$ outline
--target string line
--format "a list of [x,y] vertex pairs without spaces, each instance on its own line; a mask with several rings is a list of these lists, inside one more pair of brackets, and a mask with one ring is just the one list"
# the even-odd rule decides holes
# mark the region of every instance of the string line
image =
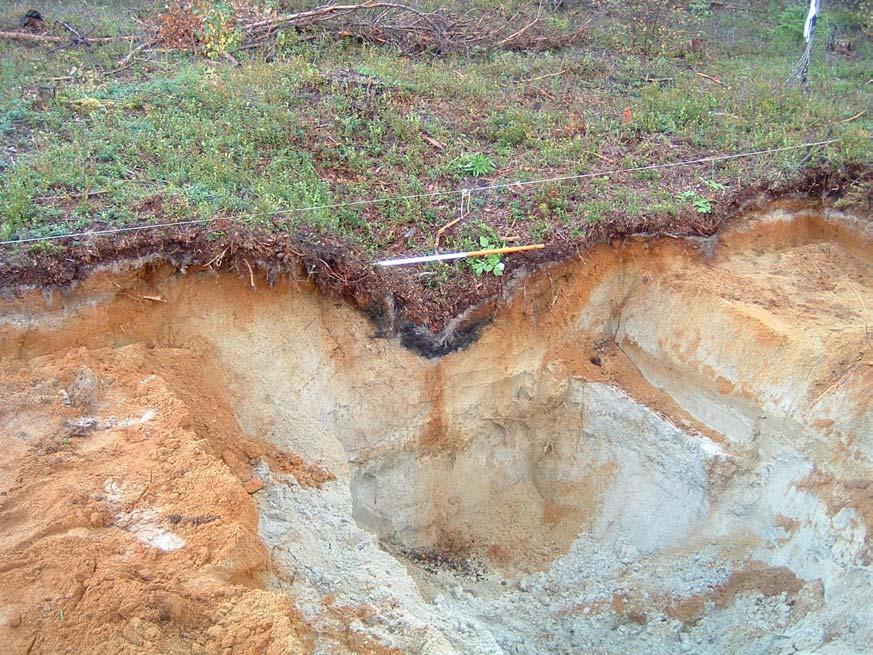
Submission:
[[[841,141],[835,138],[827,140],[746,152],[712,156],[689,160],[624,168],[530,180],[519,180],[482,186],[387,197],[275,210],[275,211],[241,215],[232,220],[239,220],[270,216],[373,205],[458,195],[468,199],[470,194],[493,190],[519,188],[523,187],[652,170],[666,169],[705,163],[724,161],[832,144]],[[212,217],[185,221],[100,229],[92,231],[0,241],[1,246],[87,237],[173,227],[196,225],[212,222]]]

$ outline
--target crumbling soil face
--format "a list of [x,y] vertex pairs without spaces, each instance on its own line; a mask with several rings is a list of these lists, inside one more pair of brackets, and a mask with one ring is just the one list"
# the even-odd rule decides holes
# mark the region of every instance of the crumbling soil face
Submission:
[[[0,638],[6,653],[56,653],[189,652],[290,653],[305,652],[306,637],[290,599],[262,591],[269,564],[266,549],[257,536],[257,512],[240,476],[250,477],[248,460],[243,466],[231,453],[258,448],[244,441],[224,397],[210,394],[210,385],[191,366],[197,358],[182,360],[175,351],[137,344],[115,349],[72,349],[58,355],[2,362],[3,408],[0,420],[4,441],[0,459]],[[198,399],[187,405],[173,389],[174,374],[160,377],[168,368],[179,374],[184,366],[199,386],[186,391]],[[239,439],[234,450],[220,450],[233,435]],[[208,402],[213,411],[193,415]]]
[[[181,274],[164,264],[103,271],[68,292],[33,293],[1,306],[4,447],[0,467],[0,628],[22,652],[194,652],[415,652],[438,653],[647,652],[779,652],[786,639],[798,649],[830,648],[850,653],[873,638],[873,624],[865,609],[873,577],[864,481],[873,479],[871,325],[873,253],[863,220],[777,207],[751,216],[715,240],[642,240],[604,245],[528,279],[488,313],[488,325],[467,349],[430,360],[385,337],[351,304],[324,296],[311,281],[288,275],[269,287],[261,275]],[[174,614],[164,595],[181,598]]]

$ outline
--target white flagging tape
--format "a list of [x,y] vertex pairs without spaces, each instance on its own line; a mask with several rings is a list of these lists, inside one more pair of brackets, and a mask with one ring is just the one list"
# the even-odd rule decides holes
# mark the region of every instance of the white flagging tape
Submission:
[[[711,156],[692,160],[649,165],[524,181],[520,180],[484,186],[399,196],[393,196],[340,203],[283,209],[255,214],[244,214],[233,220],[352,207],[456,195],[467,196],[475,192],[513,188],[607,176],[651,170],[657,170],[737,159],[832,144],[842,140],[836,138],[827,140],[733,154]],[[213,219],[208,218],[170,223],[148,224],[118,228],[109,228],[87,232],[74,233],[0,241],[0,246],[91,237],[95,236],[210,223]]]

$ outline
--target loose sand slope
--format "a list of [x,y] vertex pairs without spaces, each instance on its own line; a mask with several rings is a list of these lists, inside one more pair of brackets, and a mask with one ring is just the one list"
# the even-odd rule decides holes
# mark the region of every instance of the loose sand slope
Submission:
[[[232,645],[240,653],[303,653],[299,619],[288,598],[261,591],[268,567],[267,553],[257,536],[257,512],[241,481],[218,455],[220,439],[239,431],[222,420],[233,413],[217,405],[224,399],[206,396],[203,401],[217,403],[204,438],[192,431],[191,411],[159,373],[166,367],[186,375],[195,388],[201,386],[190,354],[167,349],[153,350],[139,344],[113,350],[73,349],[63,354],[3,365],[2,449],[0,456],[0,642],[4,653],[222,652]],[[229,451],[224,458],[236,465]],[[217,441],[207,438],[215,430]]]

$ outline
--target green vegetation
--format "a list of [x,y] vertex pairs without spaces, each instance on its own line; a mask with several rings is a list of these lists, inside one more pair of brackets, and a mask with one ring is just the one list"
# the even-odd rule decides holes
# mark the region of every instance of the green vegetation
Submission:
[[[676,24],[660,17],[658,30],[647,32],[614,9],[593,22],[584,46],[544,52],[490,52],[400,54],[396,49],[324,34],[284,31],[270,46],[242,51],[226,3],[210,12],[204,52],[159,51],[140,54],[129,67],[118,66],[131,48],[126,41],[105,46],[55,48],[0,41],[0,239],[52,235],[90,227],[219,217],[239,219],[264,229],[293,231],[303,226],[348,241],[371,253],[399,244],[416,251],[433,249],[436,230],[458,216],[458,196],[420,197],[430,193],[460,188],[470,176],[482,185],[581,174],[836,138],[841,142],[809,151],[792,150],[750,159],[474,192],[467,217],[440,240],[449,249],[472,238],[464,224],[489,226],[491,244],[511,236],[522,242],[583,236],[592,224],[650,214],[709,213],[715,195],[752,185],[791,182],[807,167],[841,168],[873,161],[869,39],[861,2],[825,13],[819,30],[853,42],[851,55],[826,50],[824,36],[815,51],[808,93],[783,83],[800,53],[796,2],[754,2],[746,12],[694,1]],[[52,3],[50,15],[102,35],[134,32],[155,3]],[[419,196],[403,200],[335,209],[300,209],[386,196]],[[0,6],[0,24],[12,28],[28,6],[14,1]],[[589,17],[562,12],[547,17],[556,29],[574,30]],[[497,7],[495,0],[476,0],[463,7]]]
[[495,171],[495,163],[491,158],[481,153],[469,153],[459,156],[453,163],[455,170],[462,176],[470,175],[477,177],[487,175]]
[[206,56],[215,59],[236,51],[242,41],[242,36],[235,24],[233,6],[226,2],[203,2],[195,5],[195,12],[201,16],[203,21],[202,37],[203,41],[203,51]]
[[681,202],[690,203],[699,214],[708,214],[712,212],[713,204],[712,200],[701,195],[695,191],[683,191],[678,196],[678,198]]
[[725,191],[728,189],[727,185],[721,183],[714,180],[701,178],[701,180],[705,186],[714,191]]
[[[473,258],[469,260],[471,269],[478,278],[487,273],[491,273],[496,276],[503,276],[504,264],[502,260],[502,256],[498,254],[493,254],[483,257]],[[484,250],[499,248],[499,244],[495,243],[486,235],[479,236],[479,246]]]

